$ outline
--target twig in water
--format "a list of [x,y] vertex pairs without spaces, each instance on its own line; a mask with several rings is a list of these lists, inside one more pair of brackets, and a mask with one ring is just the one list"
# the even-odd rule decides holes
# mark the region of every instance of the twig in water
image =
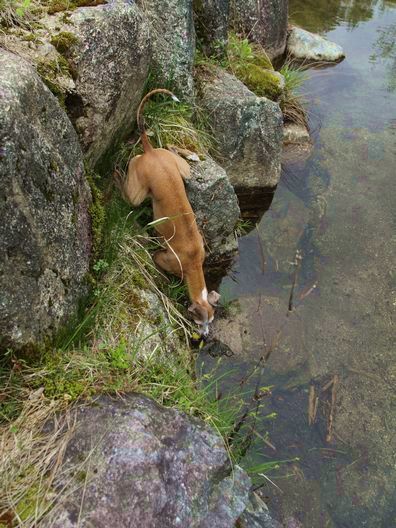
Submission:
[[316,419],[318,404],[319,399],[316,395],[315,393],[315,389],[314,385],[311,385],[310,388],[309,392],[308,409],[308,423],[309,425],[313,425],[315,423]]
[[299,250],[298,251],[297,249],[294,263],[295,267],[295,271],[294,269],[292,284],[290,292],[288,307],[288,312],[292,312],[293,310],[293,302],[295,286],[297,281],[297,277],[299,268],[302,258],[301,254]]
[[326,438],[326,442],[330,443],[332,439],[333,428],[334,418],[334,414],[336,399],[336,390],[338,382],[338,377],[336,374],[333,379],[332,389],[331,393],[331,397],[330,410],[328,420],[328,424]]

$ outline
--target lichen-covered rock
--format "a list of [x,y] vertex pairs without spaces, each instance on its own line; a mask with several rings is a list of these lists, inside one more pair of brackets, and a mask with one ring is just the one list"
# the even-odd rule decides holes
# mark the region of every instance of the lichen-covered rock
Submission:
[[229,0],[193,0],[195,24],[197,35],[205,54],[220,57],[224,54],[228,40],[229,10]]
[[249,39],[262,45],[268,54],[272,59],[277,57],[283,54],[286,46],[288,15],[288,0],[230,0],[231,8],[231,23],[236,30],[242,32],[242,34],[247,35]]
[[212,263],[227,259],[237,251],[237,242],[234,234],[235,226],[240,215],[237,197],[224,169],[208,157],[206,160],[191,164],[191,179],[186,182],[186,188],[189,200],[196,215],[197,222],[203,233],[207,249],[207,261]]
[[149,23],[153,50],[153,62],[152,71],[157,83],[163,87],[170,87],[182,99],[193,99],[193,68],[195,52],[195,34],[193,16],[192,0],[137,0],[137,4],[142,8]]
[[346,56],[341,46],[318,35],[297,27],[293,27],[289,34],[287,42],[287,50],[290,55],[300,60],[315,61],[337,62],[341,60]]
[[[163,408],[148,398],[140,395],[129,394],[120,399],[101,397],[90,406],[81,406],[75,413],[76,429],[67,447],[64,462],[54,485],[60,490],[66,485],[71,491],[61,493],[53,509],[39,526],[57,528],[89,527],[102,528],[114,527],[166,528],[183,527],[196,528],[227,528],[232,527],[245,508],[251,481],[244,471],[237,467],[230,473],[229,459],[222,440],[207,425],[176,410]],[[70,483],[70,471],[75,468],[75,475]]]
[[283,120],[282,113],[278,104],[263,97],[258,97],[241,82],[232,75],[219,68],[211,70],[201,69],[198,75],[200,105],[207,110],[209,119],[218,143],[218,149],[222,156],[220,162],[225,169],[233,186],[237,191],[241,189],[274,187],[278,183],[281,169],[280,165],[283,136]]
[[76,43],[72,44],[67,53],[67,58],[75,78],[75,88],[66,99],[66,107],[79,135],[84,150],[90,163],[94,166],[118,142],[130,134],[136,117],[136,110],[141,98],[148,71],[150,59],[150,40],[148,28],[143,14],[136,5],[127,1],[119,0],[111,4],[77,9],[71,15],[64,31],[71,31],[77,38]]
[[90,220],[88,210],[92,198],[85,179],[83,157],[76,134],[69,120],[55,98],[26,61],[2,49],[0,56],[0,68],[2,73],[0,83],[0,121],[2,125],[0,139],[0,293],[0,332],[2,336],[1,347],[10,346],[14,348],[33,347],[52,337],[75,311],[78,301],[85,292],[84,279],[88,270],[91,247]]

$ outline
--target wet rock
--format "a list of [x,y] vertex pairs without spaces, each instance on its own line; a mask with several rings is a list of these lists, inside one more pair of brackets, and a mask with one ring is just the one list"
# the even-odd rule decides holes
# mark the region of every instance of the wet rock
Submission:
[[[207,425],[176,410],[163,408],[148,398],[130,393],[119,400],[101,396],[92,406],[82,406],[75,412],[76,430],[67,447],[63,465],[55,484],[60,490],[70,476],[62,476],[77,467],[71,492],[60,494],[58,503],[42,522],[40,526],[65,528],[94,526],[98,528],[112,526],[119,528],[137,526],[142,528],[207,527],[229,528],[233,526],[244,509],[248,499],[250,480],[246,473],[236,466],[231,474],[229,459],[222,440]],[[82,470],[84,474],[83,484],[80,475]]]
[[272,60],[285,52],[287,33],[288,9],[288,0],[231,0],[231,22],[235,29],[245,35],[248,35],[250,39],[262,45]]
[[189,200],[196,215],[198,224],[202,230],[207,247],[207,262],[216,262],[229,258],[237,251],[237,242],[234,233],[235,227],[240,214],[237,197],[224,169],[208,157],[206,160],[191,164],[192,179],[186,182],[186,188]]
[[281,524],[272,518],[265,503],[259,496],[257,493],[252,493],[249,498],[249,502],[246,509],[239,519],[237,524],[241,528],[282,528]]
[[0,238],[1,256],[0,289],[1,293],[0,310],[0,332],[3,337],[1,345],[15,348],[34,347],[51,338],[75,311],[79,300],[86,291],[85,276],[88,271],[91,248],[90,220],[88,212],[91,198],[84,174],[83,157],[76,134],[69,120],[56,99],[42,82],[32,67],[20,57],[2,50],[0,60],[2,74],[0,84],[2,99],[0,110],[1,133],[0,170]]
[[126,1],[120,1],[107,5],[101,5],[94,8],[81,8],[74,11],[69,18],[69,24],[61,31],[71,31],[78,40],[69,49],[67,56],[75,81],[75,88],[66,99],[67,109],[79,135],[81,143],[90,163],[95,166],[116,144],[129,135],[135,122],[136,110],[141,98],[148,71],[150,59],[150,41],[148,27],[144,16],[137,6]]
[[191,99],[193,95],[193,68],[195,52],[195,35],[192,4],[192,0],[137,0],[137,4],[143,9],[151,28],[151,38],[153,49],[153,73],[158,85],[165,87],[171,87],[181,99]]
[[229,6],[229,0],[193,0],[195,25],[197,37],[200,41],[204,51],[208,55],[214,55],[218,57],[223,56],[228,40]]
[[297,27],[293,27],[289,34],[287,42],[287,53],[298,59],[310,61],[317,61],[336,62],[341,60],[346,56],[341,46],[318,35]]
[[232,75],[219,68],[211,70],[199,69],[198,76],[200,104],[206,110],[218,144],[218,150],[222,156],[220,162],[226,170],[232,184],[236,190],[250,188],[259,188],[274,187],[278,183],[280,175],[280,164],[283,136],[283,116],[278,104],[263,97],[258,97],[241,82]]
[[314,146],[307,128],[301,125],[293,123],[284,124],[284,138],[283,142],[284,148],[282,154],[282,163],[302,163],[306,161],[312,153]]

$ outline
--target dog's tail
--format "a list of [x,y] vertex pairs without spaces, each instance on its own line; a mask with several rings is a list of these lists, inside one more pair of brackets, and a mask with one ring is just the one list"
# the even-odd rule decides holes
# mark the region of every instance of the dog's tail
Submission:
[[145,104],[149,98],[153,95],[157,93],[161,93],[168,94],[175,102],[180,102],[178,98],[170,91],[166,89],[159,88],[151,91],[144,96],[139,105],[137,112],[137,122],[140,134],[144,152],[147,152],[153,148],[150,143],[145,129],[143,113],[144,108]]

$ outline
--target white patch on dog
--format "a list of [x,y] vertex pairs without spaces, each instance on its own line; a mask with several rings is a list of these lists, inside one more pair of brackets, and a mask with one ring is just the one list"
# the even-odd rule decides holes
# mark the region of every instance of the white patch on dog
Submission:
[[207,302],[208,300],[208,292],[206,287],[202,290],[201,295],[202,299]]

